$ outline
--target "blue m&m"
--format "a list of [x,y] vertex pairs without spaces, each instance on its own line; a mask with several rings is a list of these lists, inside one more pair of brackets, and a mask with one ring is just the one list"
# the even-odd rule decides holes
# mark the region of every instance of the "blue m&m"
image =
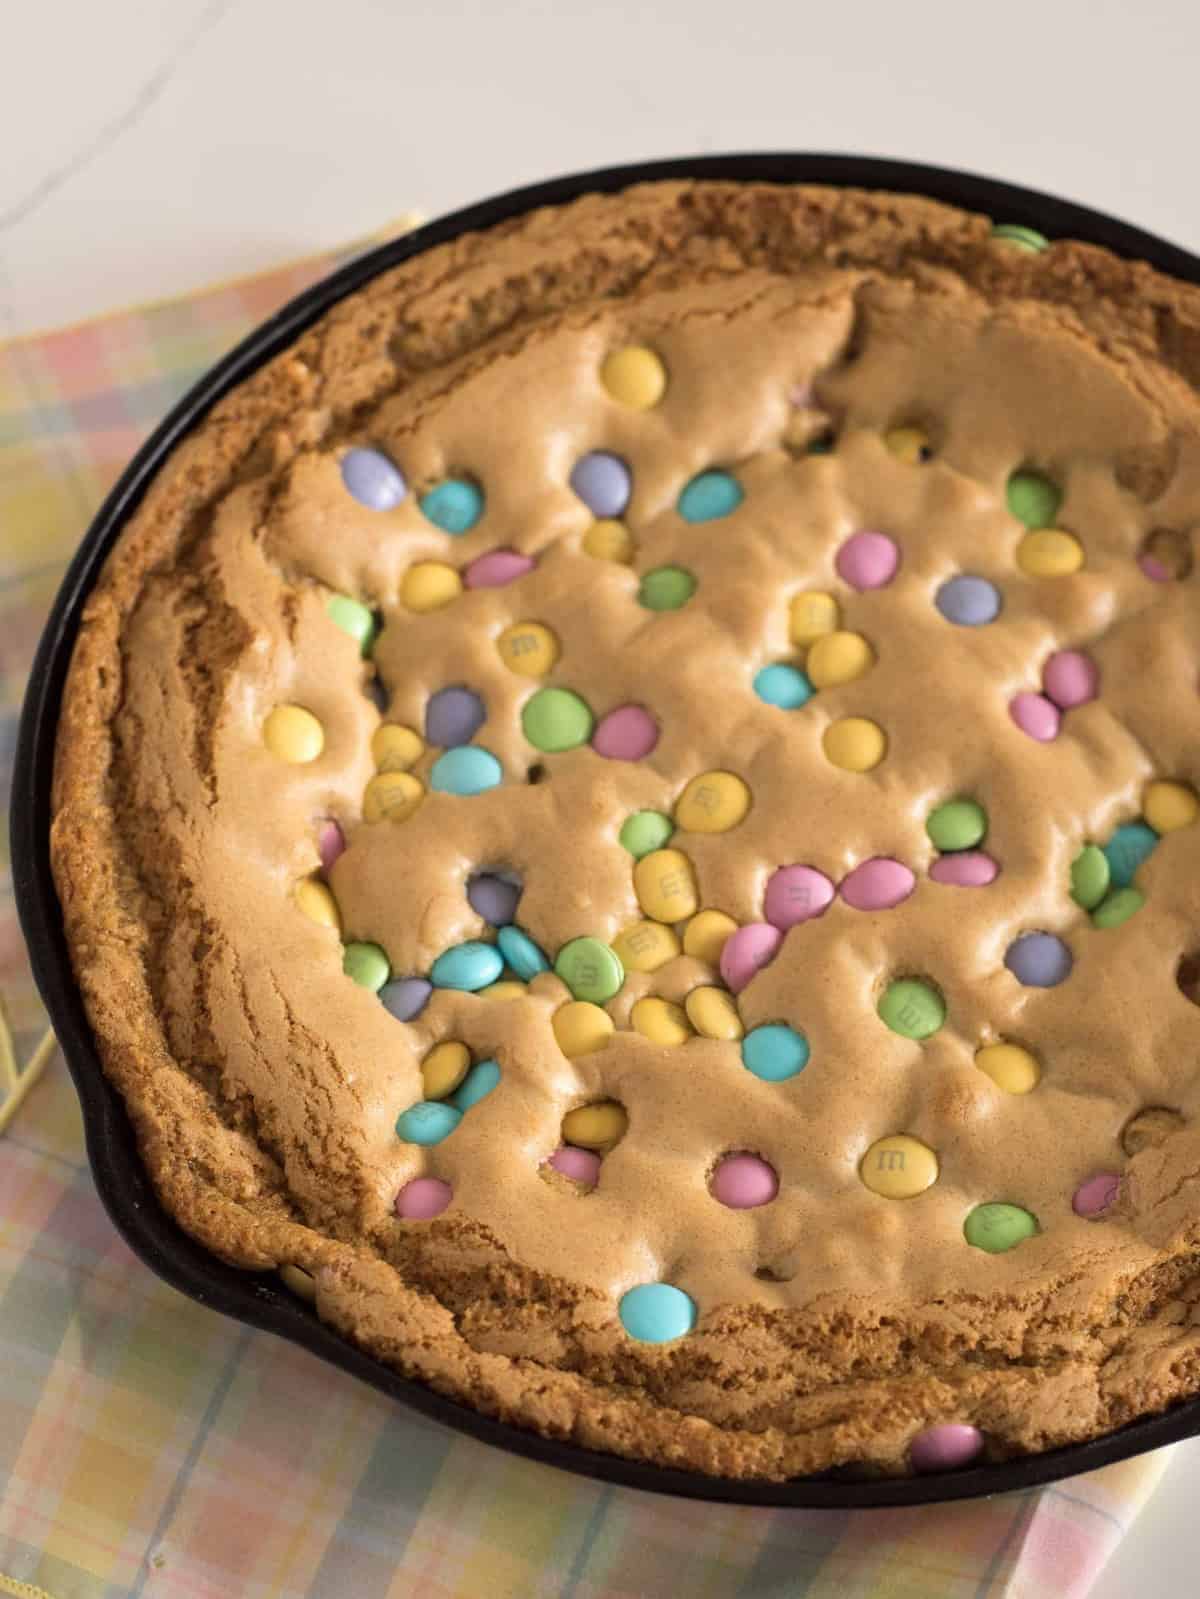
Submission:
[[500,978],[504,963],[500,951],[493,945],[477,941],[468,941],[442,952],[434,962],[430,972],[430,979],[434,987],[475,993]]
[[786,1023],[767,1023],[751,1029],[742,1040],[741,1049],[743,1064],[756,1077],[769,1082],[780,1082],[791,1078],[804,1069],[810,1058],[810,1048],[804,1035]]
[[430,773],[430,786],[432,790],[460,796],[475,796],[496,787],[502,782],[503,772],[499,761],[491,752],[474,745],[463,745],[449,749],[433,763]]
[[478,485],[468,479],[450,478],[438,484],[424,495],[419,502],[422,513],[435,525],[453,536],[465,535],[479,520],[484,510],[484,496]]
[[636,1340],[649,1343],[665,1343],[686,1335],[695,1327],[698,1309],[688,1294],[670,1284],[658,1282],[637,1285],[626,1292],[619,1301],[618,1312],[625,1331]]
[[738,480],[728,472],[714,469],[702,472],[691,479],[680,493],[677,505],[678,514],[688,523],[700,523],[721,518],[731,514],[743,502],[744,492]]
[[519,927],[509,925],[500,928],[497,934],[497,943],[503,959],[521,981],[528,982],[538,975],[550,970],[550,964],[540,947]]
[[775,663],[760,669],[754,677],[753,688],[759,699],[772,706],[788,710],[802,707],[814,694],[813,685],[803,671],[786,663]]

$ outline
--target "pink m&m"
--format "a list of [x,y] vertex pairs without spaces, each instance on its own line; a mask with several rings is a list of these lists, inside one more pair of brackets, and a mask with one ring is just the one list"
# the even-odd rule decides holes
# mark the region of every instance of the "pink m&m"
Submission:
[[447,1182],[431,1177],[419,1177],[410,1181],[398,1194],[395,1205],[397,1215],[404,1219],[430,1219],[441,1214],[451,1204],[452,1188]]
[[831,880],[815,868],[805,865],[792,865],[779,868],[768,881],[764,901],[764,912],[767,922],[776,929],[783,930],[821,915],[833,901],[835,890]]
[[611,711],[601,719],[593,734],[592,747],[601,755],[611,759],[637,761],[651,753],[657,744],[659,736],[658,725],[648,711],[637,705],[625,705]]
[[593,1151],[564,1144],[554,1151],[547,1163],[551,1168],[572,1180],[592,1186],[598,1182],[601,1164],[601,1156]]
[[1050,742],[1056,738],[1060,729],[1061,717],[1058,707],[1046,696],[1030,692],[1022,692],[1013,697],[1009,707],[1012,720],[1021,730],[1039,742]]
[[1053,653],[1046,663],[1043,673],[1043,688],[1046,696],[1062,710],[1078,707],[1095,699],[1098,691],[1099,673],[1097,666],[1085,653],[1067,650]]
[[769,1163],[754,1154],[740,1153],[727,1156],[720,1162],[713,1174],[710,1190],[714,1198],[727,1208],[740,1209],[754,1208],[770,1203],[777,1196],[779,1185],[777,1174]]
[[346,847],[345,840],[341,827],[335,820],[327,819],[321,822],[318,829],[317,845],[322,868],[325,872],[329,871],[334,863]]
[[960,851],[941,856],[930,866],[930,876],[933,881],[946,885],[965,887],[985,886],[991,883],[999,873],[999,864],[984,851]]
[[845,541],[837,552],[835,563],[839,575],[856,590],[864,591],[882,588],[892,581],[900,564],[900,552],[896,542],[886,535],[875,531],[860,531]]
[[774,958],[783,940],[783,932],[776,927],[766,923],[751,923],[738,928],[726,941],[722,949],[719,962],[721,975],[733,993],[740,993],[760,970]]
[[467,589],[495,588],[504,586],[525,575],[536,566],[533,558],[510,549],[496,549],[478,557],[466,567],[462,577]]
[[1100,1173],[1084,1181],[1075,1191],[1072,1201],[1072,1207],[1076,1214],[1089,1219],[1098,1216],[1108,1209],[1116,1199],[1120,1185],[1120,1177],[1111,1173]]
[[915,1471],[922,1473],[954,1469],[968,1464],[981,1452],[984,1440],[980,1430],[970,1425],[958,1423],[947,1423],[927,1429],[917,1435],[910,1444],[910,1461]]
[[1144,553],[1138,557],[1137,563],[1143,574],[1152,581],[1159,583],[1166,583],[1172,581],[1172,573],[1166,565],[1151,554]]
[[853,869],[841,883],[839,890],[844,901],[854,909],[869,911],[891,909],[903,902],[913,892],[916,878],[910,869],[893,858],[871,858]]

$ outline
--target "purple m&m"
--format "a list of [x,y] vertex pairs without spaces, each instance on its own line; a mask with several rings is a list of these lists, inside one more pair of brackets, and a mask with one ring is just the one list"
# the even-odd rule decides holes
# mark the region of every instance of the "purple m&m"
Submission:
[[750,982],[759,970],[766,966],[776,955],[783,939],[783,933],[776,927],[766,923],[751,923],[738,928],[726,941],[722,949],[719,961],[721,975],[733,993],[740,993]]
[[1061,715],[1057,706],[1045,695],[1028,692],[1022,692],[1013,697],[1009,707],[1012,720],[1021,730],[1039,742],[1051,742],[1057,737],[1061,722]]
[[1043,688],[1047,697],[1062,711],[1077,707],[1096,699],[1099,682],[1099,670],[1090,657],[1080,651],[1064,650],[1051,655],[1043,669]]
[[569,1145],[561,1145],[550,1157],[547,1163],[551,1168],[574,1181],[593,1186],[598,1182],[601,1165],[601,1156],[593,1151]]
[[967,887],[988,886],[999,873],[999,865],[987,852],[970,850],[945,854],[934,861],[930,869],[931,880],[944,885]]
[[1072,1199],[1072,1207],[1076,1214],[1089,1219],[1095,1218],[1110,1208],[1116,1199],[1120,1188],[1120,1177],[1112,1173],[1099,1173],[1084,1181],[1076,1190]]
[[1002,602],[1000,593],[994,584],[982,577],[969,574],[959,574],[943,583],[936,592],[935,605],[942,617],[955,625],[974,627],[990,624],[999,614]]
[[620,457],[608,451],[593,451],[580,458],[570,474],[570,487],[596,517],[606,519],[619,517],[627,506],[631,495],[632,481],[630,469]]
[[467,899],[472,909],[486,922],[496,927],[510,925],[514,919],[521,892],[521,886],[501,876],[489,873],[479,873],[469,879],[467,885]]
[[831,880],[815,868],[805,865],[793,865],[779,868],[768,881],[764,903],[764,913],[767,922],[780,931],[821,915],[833,901],[835,890]]
[[1009,946],[1004,958],[1005,967],[1026,987],[1047,988],[1058,986],[1069,976],[1073,966],[1073,956],[1065,942],[1054,934],[1038,931],[1021,935]]
[[874,531],[865,530],[854,534],[843,543],[837,553],[835,564],[839,575],[856,590],[867,591],[884,587],[892,581],[900,564],[900,551],[895,541],[885,534]]
[[615,760],[637,761],[650,754],[657,745],[659,734],[658,724],[646,709],[637,705],[625,705],[612,710],[600,720],[591,739],[592,747],[601,755]]
[[463,583],[468,590],[488,589],[503,587],[532,571],[536,563],[532,557],[510,549],[504,548],[490,551],[478,557],[467,566],[463,573]]
[[420,1220],[431,1219],[441,1214],[450,1204],[453,1196],[451,1187],[447,1182],[431,1177],[420,1177],[412,1180],[398,1194],[395,1205],[397,1215],[404,1219]]
[[401,472],[381,450],[356,446],[342,456],[340,465],[343,482],[348,492],[361,504],[372,510],[387,511],[395,508],[404,498],[407,492],[407,485]]
[[486,720],[486,709],[480,695],[460,684],[440,689],[432,695],[427,703],[425,715],[425,736],[428,744],[447,749],[467,744]]
[[390,1014],[397,1019],[406,1022],[415,1018],[425,1007],[432,993],[432,984],[423,977],[412,976],[388,982],[379,992],[379,997]]
[[778,1175],[770,1164],[754,1154],[739,1153],[726,1156],[717,1166],[712,1177],[710,1191],[717,1201],[728,1208],[737,1209],[756,1208],[774,1201],[779,1189]]
[[915,1472],[928,1473],[956,1469],[969,1463],[977,1457],[983,1448],[983,1434],[974,1426],[958,1423],[948,1423],[926,1429],[917,1435],[910,1444],[910,1460]]
[[324,819],[318,827],[317,846],[322,868],[327,873],[346,848],[345,839],[340,825],[334,819]]
[[840,885],[840,892],[844,901],[854,909],[872,911],[891,909],[899,905],[912,893],[915,886],[915,876],[910,869],[894,859],[881,857],[867,860],[852,870]]

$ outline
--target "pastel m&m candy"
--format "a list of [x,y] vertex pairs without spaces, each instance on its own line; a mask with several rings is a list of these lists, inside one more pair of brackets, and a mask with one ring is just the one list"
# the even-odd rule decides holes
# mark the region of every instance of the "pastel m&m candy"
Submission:
[[443,1101],[420,1101],[410,1107],[399,1116],[396,1125],[397,1135],[402,1141],[424,1146],[437,1144],[454,1132],[462,1118],[462,1111]]
[[618,1310],[620,1321],[630,1337],[638,1341],[657,1344],[672,1341],[689,1333],[696,1325],[697,1311],[694,1301],[683,1291],[667,1283],[645,1283],[631,1288],[620,1298]]
[[914,1437],[909,1447],[909,1459],[914,1471],[922,1475],[960,1468],[978,1457],[984,1447],[984,1436],[977,1427],[960,1423],[945,1423],[925,1429]]
[[1083,547],[1075,535],[1059,529],[1043,528],[1027,532],[1018,546],[1016,558],[1018,566],[1030,577],[1060,577],[1072,575],[1083,567],[1085,560]]
[[628,1127],[628,1114],[619,1102],[610,1099],[597,1101],[577,1107],[563,1117],[561,1132],[564,1143],[607,1153],[623,1138]]
[[1031,530],[1050,527],[1054,522],[1062,501],[1061,491],[1048,477],[1034,470],[1026,468],[1016,471],[1009,477],[1006,487],[1006,503],[1009,513]]
[[621,404],[635,410],[649,410],[658,404],[666,390],[667,374],[661,358],[652,350],[644,346],[631,345],[613,351],[605,358],[600,371],[601,382],[612,398]]
[[444,1212],[451,1203],[453,1195],[450,1184],[440,1179],[432,1177],[419,1177],[412,1180],[402,1188],[396,1198],[395,1207],[398,1217],[409,1220],[431,1220]]
[[764,898],[765,920],[777,929],[784,930],[822,915],[832,902],[835,894],[834,884],[824,873],[808,865],[797,864],[778,868],[768,880]]
[[875,662],[874,652],[868,641],[858,633],[839,630],[827,634],[816,640],[811,647],[805,663],[805,670],[808,678],[816,689],[836,687],[856,680],[866,674]]
[[465,1077],[471,1064],[470,1050],[459,1040],[446,1040],[434,1046],[420,1063],[424,1097],[429,1100],[439,1100],[448,1097],[459,1085]]
[[648,996],[638,1000],[631,1009],[630,1018],[633,1029],[652,1042],[661,1046],[674,1047],[684,1044],[693,1034],[684,1007],[653,996]]
[[1062,710],[1078,707],[1096,698],[1099,684],[1099,671],[1090,657],[1079,651],[1066,650],[1056,652],[1049,657],[1043,670],[1043,689],[1047,696]]
[[343,948],[343,972],[357,984],[375,993],[380,992],[390,975],[390,966],[385,952],[378,944],[367,942],[349,942]]
[[[594,1052],[605,1047],[613,1035],[615,1023],[602,1007],[588,1001],[574,1000],[560,1007],[552,1018],[552,1029],[560,1050],[567,1058],[572,1059]],[[570,1137],[576,1142],[586,1142],[576,1127]]]
[[1145,820],[1157,835],[1165,835],[1194,824],[1200,817],[1200,798],[1191,786],[1174,781],[1156,780],[1148,785],[1143,796],[1142,809]]
[[536,563],[532,556],[506,548],[492,550],[478,557],[467,566],[463,574],[464,585],[469,590],[493,589],[503,587],[526,575],[534,569]]
[[513,925],[500,926],[497,935],[497,945],[503,960],[522,982],[528,982],[540,974],[550,970],[550,964],[544,953],[531,937],[520,928]]
[[393,509],[406,497],[407,485],[399,469],[381,450],[365,447],[355,447],[346,451],[339,464],[344,486],[354,499],[369,509],[383,512]]
[[309,878],[297,884],[294,894],[296,903],[305,916],[317,924],[341,932],[341,919],[337,904],[328,886],[318,880]]
[[1061,715],[1057,706],[1046,696],[1030,692],[1021,692],[1014,696],[1009,707],[1011,719],[1020,729],[1038,742],[1052,742],[1058,735],[1061,723]]
[[922,464],[931,458],[932,452],[928,433],[924,429],[914,426],[904,426],[891,429],[884,435],[884,443],[890,454],[906,465]]
[[477,1063],[470,1069],[460,1086],[450,1095],[449,1102],[461,1112],[465,1113],[476,1105],[495,1089],[501,1078],[501,1068],[496,1060],[488,1059]]
[[658,724],[644,707],[636,705],[624,705],[606,714],[597,725],[591,740],[592,748],[599,754],[610,759],[633,761],[641,760],[652,752],[657,744],[659,736]]
[[783,940],[783,934],[778,928],[766,923],[751,923],[738,928],[725,942],[720,955],[720,972],[726,983],[735,994],[739,993],[753,980],[754,976],[776,956]]
[[421,512],[439,528],[454,536],[461,536],[472,529],[483,514],[484,497],[479,485],[469,479],[449,478],[436,485],[423,496],[419,503]]
[[572,470],[569,478],[570,486],[596,518],[619,518],[628,505],[632,490],[632,477],[627,464],[615,454],[605,451],[593,451],[581,457]]
[[425,792],[424,785],[409,772],[388,770],[379,773],[368,782],[363,799],[363,815],[366,822],[373,824],[385,820],[399,822],[411,817],[423,800]]
[[1159,584],[1182,580],[1191,574],[1194,564],[1190,539],[1183,533],[1175,529],[1160,528],[1152,531],[1142,544],[1137,563],[1144,575]]
[[841,882],[839,891],[844,901],[854,909],[865,911],[875,911],[895,908],[910,896],[915,886],[915,877],[910,868],[891,858],[879,857],[860,863]]
[[691,779],[685,787],[675,807],[675,822],[682,830],[699,833],[718,833],[730,830],[742,821],[750,809],[751,793],[745,782],[735,774],[719,770],[704,773]]
[[443,952],[434,962],[430,972],[430,979],[434,987],[470,992],[475,992],[497,980],[503,970],[504,960],[495,946],[478,941],[467,941]]
[[279,1267],[279,1276],[284,1285],[296,1296],[310,1303],[315,1303],[317,1290],[315,1277],[311,1273],[291,1263]]
[[540,678],[548,674],[557,662],[561,649],[557,636],[552,630],[540,622],[528,621],[513,624],[502,632],[496,646],[505,665],[519,675],[531,678]]
[[889,1199],[910,1199],[923,1192],[938,1179],[938,1164],[936,1155],[925,1143],[909,1135],[899,1134],[881,1138],[871,1145],[860,1162],[859,1173],[862,1182],[872,1192]]
[[726,471],[712,469],[701,473],[691,479],[681,492],[677,504],[678,514],[688,523],[700,523],[722,518],[732,513],[743,502],[744,492],[738,480]]
[[619,836],[622,846],[637,859],[663,847],[674,833],[674,825],[671,818],[658,811],[644,810],[630,815],[622,825]]
[[413,976],[390,981],[379,990],[379,997],[390,1014],[398,1020],[406,1022],[412,1020],[423,1011],[433,991],[433,985],[425,978]]
[[490,752],[475,745],[464,745],[447,750],[433,765],[430,771],[430,786],[432,790],[464,797],[476,796],[500,785],[503,779],[503,772],[499,760]]
[[839,627],[840,615],[838,604],[833,596],[824,592],[810,591],[797,594],[791,600],[789,610],[789,630],[791,642],[801,648],[808,647],[825,635],[834,631]]
[[771,1165],[760,1157],[750,1153],[738,1153],[725,1156],[714,1170],[710,1185],[710,1193],[721,1204],[732,1209],[744,1209],[757,1208],[774,1200],[778,1193],[779,1183],[777,1173]]
[[1004,964],[1023,986],[1045,988],[1057,986],[1069,976],[1073,966],[1073,957],[1069,948],[1060,937],[1046,932],[1034,931],[1020,936],[1009,945],[1004,958]]
[[1040,1067],[1035,1057],[1026,1049],[1021,1046],[1005,1042],[995,1042],[981,1047],[975,1054],[975,1064],[1003,1092],[1019,1095],[1032,1091],[1040,1079]]
[[721,953],[729,937],[737,930],[738,924],[732,917],[723,912],[710,908],[701,910],[688,921],[683,934],[683,949],[685,954],[702,961],[714,968],[718,967]]
[[346,842],[342,829],[336,820],[326,819],[319,824],[317,839],[317,847],[322,869],[327,873],[346,848]]
[[626,970],[651,973],[681,954],[680,940],[673,929],[658,922],[643,920],[626,929],[613,940],[612,949]]
[[284,704],[275,706],[265,720],[263,727],[263,739],[268,750],[279,759],[290,764],[309,764],[320,756],[324,748],[324,730],[318,718],[305,708],[295,705]]
[[594,720],[591,710],[581,698],[569,689],[557,687],[539,689],[524,705],[521,712],[521,723],[526,738],[536,748],[548,753],[557,753],[575,748],[587,742],[593,730]]
[[891,1030],[904,1037],[916,1041],[925,1040],[937,1032],[946,1020],[946,1006],[943,997],[932,984],[918,979],[902,978],[890,983],[878,1003],[878,1015]]
[[401,580],[400,598],[406,608],[418,614],[434,612],[453,602],[463,592],[463,582],[457,570],[443,562],[421,561],[409,567]]
[[379,771],[408,770],[419,760],[425,749],[424,741],[412,728],[396,724],[384,724],[376,729],[371,741],[371,756]]
[[733,999],[721,988],[702,986],[692,990],[687,996],[684,1006],[687,1018],[698,1034],[706,1038],[724,1041],[736,1041],[742,1038],[745,1030]]
[[559,1173],[575,1182],[593,1186],[598,1182],[601,1168],[601,1158],[593,1151],[562,1144],[550,1157],[546,1164]]
[[326,613],[334,624],[358,643],[362,656],[368,656],[378,632],[378,626],[375,616],[368,607],[345,595],[335,594],[326,602]]
[[697,583],[693,573],[672,564],[647,572],[640,582],[637,598],[639,603],[647,609],[662,612],[679,609],[686,604],[695,591]]
[[1111,1208],[1118,1195],[1120,1187],[1120,1177],[1113,1173],[1099,1173],[1081,1183],[1076,1189],[1072,1198],[1072,1207],[1076,1214],[1089,1219],[1095,1218]]
[[1072,863],[1070,870],[1070,890],[1072,899],[1083,909],[1091,910],[1098,906],[1108,893],[1111,881],[1111,870],[1107,855],[1093,843],[1084,846]]
[[493,873],[479,873],[468,879],[466,893],[471,908],[488,923],[495,926],[503,926],[512,923],[521,894],[521,885]]
[[1091,913],[1092,924],[1099,929],[1112,929],[1120,926],[1144,906],[1146,897],[1135,887],[1129,886],[1111,892]]
[[835,559],[835,566],[840,576],[857,591],[869,591],[884,587],[892,581],[900,565],[900,551],[895,541],[886,534],[870,530],[863,530],[851,536],[840,546]]
[[936,608],[945,620],[959,626],[979,627],[991,623],[999,614],[1002,602],[1000,593],[996,586],[983,577],[967,574],[961,574],[945,581],[938,589],[935,598]]
[[796,667],[787,663],[774,663],[759,669],[753,680],[753,689],[758,698],[768,705],[787,710],[798,709],[808,702],[814,692],[814,686],[805,673]]
[[1017,1205],[1000,1202],[986,1202],[973,1208],[964,1222],[964,1235],[968,1244],[991,1254],[1006,1252],[1035,1235],[1038,1230],[1037,1220],[1031,1212]]
[[1111,882],[1113,888],[1124,888],[1131,885],[1136,871],[1152,854],[1159,842],[1157,833],[1141,820],[1124,824],[1117,828],[1109,841],[1102,848],[1109,865]]
[[653,920],[672,924],[690,917],[698,907],[698,896],[691,862],[685,854],[675,849],[659,849],[638,860],[634,870],[634,890],[643,912]]
[[1049,248],[1049,241],[1042,233],[1026,225],[1005,223],[993,226],[990,236],[993,240],[1024,252],[1036,254]]
[[999,864],[985,851],[966,850],[941,856],[932,863],[929,873],[931,880],[943,885],[961,887],[977,887],[986,886],[995,880],[999,872]]
[[931,841],[941,851],[969,850],[982,842],[986,835],[988,824],[987,812],[977,801],[968,797],[958,797],[939,804],[929,815],[926,821],[926,831]]
[[623,985],[625,976],[621,961],[610,946],[593,937],[585,936],[570,940],[560,949],[553,967],[575,998],[602,1004],[613,998]]
[[875,768],[884,758],[887,748],[887,738],[882,729],[873,721],[859,717],[848,717],[833,722],[826,728],[822,738],[822,747],[828,761],[834,766],[853,773],[865,773]]
[[636,553],[636,540],[624,523],[612,518],[601,518],[593,522],[585,534],[582,543],[583,551],[593,558],[626,565],[631,564]]
[[764,1081],[775,1083],[788,1080],[803,1070],[810,1060],[810,1048],[804,1035],[786,1023],[768,1023],[755,1027],[746,1033],[741,1044],[741,1053],[744,1066],[753,1075]]

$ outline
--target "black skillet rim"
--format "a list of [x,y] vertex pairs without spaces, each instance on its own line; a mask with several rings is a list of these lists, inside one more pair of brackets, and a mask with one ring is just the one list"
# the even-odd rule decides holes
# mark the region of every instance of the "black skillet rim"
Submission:
[[601,1453],[498,1421],[395,1372],[337,1335],[281,1286],[275,1273],[250,1273],[224,1264],[183,1233],[162,1208],[143,1169],[122,1100],[103,1073],[71,967],[49,860],[50,797],[56,729],[65,677],[84,601],[111,546],[169,453],[219,399],[293,341],[333,305],[380,273],[434,246],[544,206],[562,204],[590,192],[613,192],[639,182],[695,180],[825,184],[921,195],[1056,236],[1091,242],[1185,280],[1200,284],[1200,257],[1116,218],[1044,193],[966,172],[870,156],[776,152],[705,156],[638,163],[567,175],[493,196],[371,250],[296,297],[243,340],[186,394],[140,448],[90,525],[60,587],[35,656],[20,722],[11,800],[11,852],[15,896],[34,975],[80,1097],[92,1172],[103,1203],[125,1241],[150,1269],[190,1298],[248,1325],[284,1336],[427,1417],[502,1449],[605,1482],[687,1498],[755,1506],[838,1509],[927,1504],[1019,1490],[1066,1478],[1200,1433],[1200,1397],[1104,1436],[1048,1453],[943,1474],[897,1479],[856,1480],[837,1475],[774,1483],[706,1477]]

